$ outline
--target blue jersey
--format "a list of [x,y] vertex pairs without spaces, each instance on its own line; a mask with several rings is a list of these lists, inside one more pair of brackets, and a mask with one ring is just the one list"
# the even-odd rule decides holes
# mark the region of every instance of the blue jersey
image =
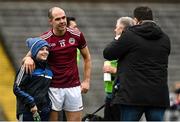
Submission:
[[13,89],[15,96],[16,94],[17,104],[17,119],[20,113],[21,114],[25,112],[30,112],[30,109],[35,105],[37,106],[38,110],[40,110],[50,105],[50,100],[48,96],[48,91],[51,81],[53,75],[51,70],[47,67],[46,63],[36,63],[36,69],[31,73],[33,74],[25,74],[24,71],[24,67],[21,67],[16,76]]

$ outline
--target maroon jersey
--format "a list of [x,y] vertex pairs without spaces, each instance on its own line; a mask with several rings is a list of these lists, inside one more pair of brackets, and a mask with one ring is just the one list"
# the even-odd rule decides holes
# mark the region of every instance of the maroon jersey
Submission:
[[51,84],[51,87],[60,88],[66,88],[78,86],[80,85],[79,74],[77,64],[77,48],[81,49],[85,47],[86,47],[86,41],[82,33],[76,30],[73,30],[69,28],[68,27],[64,35],[62,36],[57,36],[53,34],[52,30],[49,31],[44,33],[41,37],[42,38],[46,40],[50,45],[50,53],[48,59],[48,63],[52,70],[54,75],[53,80]]

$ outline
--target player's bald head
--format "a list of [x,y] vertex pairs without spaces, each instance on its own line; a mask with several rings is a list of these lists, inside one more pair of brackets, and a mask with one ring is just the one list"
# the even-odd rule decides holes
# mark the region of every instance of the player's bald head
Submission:
[[52,19],[54,14],[58,13],[58,12],[66,14],[65,13],[65,11],[61,8],[57,7],[53,7],[49,9],[48,14],[49,19]]

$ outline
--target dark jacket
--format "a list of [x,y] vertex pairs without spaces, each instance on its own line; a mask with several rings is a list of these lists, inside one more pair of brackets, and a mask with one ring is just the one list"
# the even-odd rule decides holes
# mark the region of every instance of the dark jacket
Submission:
[[22,66],[21,68],[18,72],[15,79],[13,90],[15,95],[16,95],[17,101],[17,118],[19,114],[30,112],[30,110],[35,104],[40,112],[43,108],[50,106],[51,102],[48,96],[48,90],[51,82],[52,76],[52,72],[47,65],[47,63],[45,62],[35,62],[36,66],[36,68],[32,73],[31,75],[29,74],[24,73],[24,69]]
[[167,82],[168,57],[170,53],[170,41],[167,35],[153,22],[146,22],[141,24],[130,27],[125,31],[117,41],[115,40],[106,47],[103,52],[104,58],[108,60],[113,60],[118,59],[117,80],[120,80],[120,86],[117,93],[115,94],[114,103],[130,105],[150,106],[154,106],[165,107],[169,106],[169,94]]

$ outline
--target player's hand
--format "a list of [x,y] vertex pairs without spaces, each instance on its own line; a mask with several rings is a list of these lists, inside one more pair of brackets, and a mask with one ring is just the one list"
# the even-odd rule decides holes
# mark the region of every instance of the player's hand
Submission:
[[81,84],[81,93],[87,93],[90,87],[89,81],[84,80]]
[[23,61],[23,65],[25,69],[25,71],[27,74],[30,73],[30,75],[35,68],[35,64],[33,60],[30,56],[28,56],[24,58]]

